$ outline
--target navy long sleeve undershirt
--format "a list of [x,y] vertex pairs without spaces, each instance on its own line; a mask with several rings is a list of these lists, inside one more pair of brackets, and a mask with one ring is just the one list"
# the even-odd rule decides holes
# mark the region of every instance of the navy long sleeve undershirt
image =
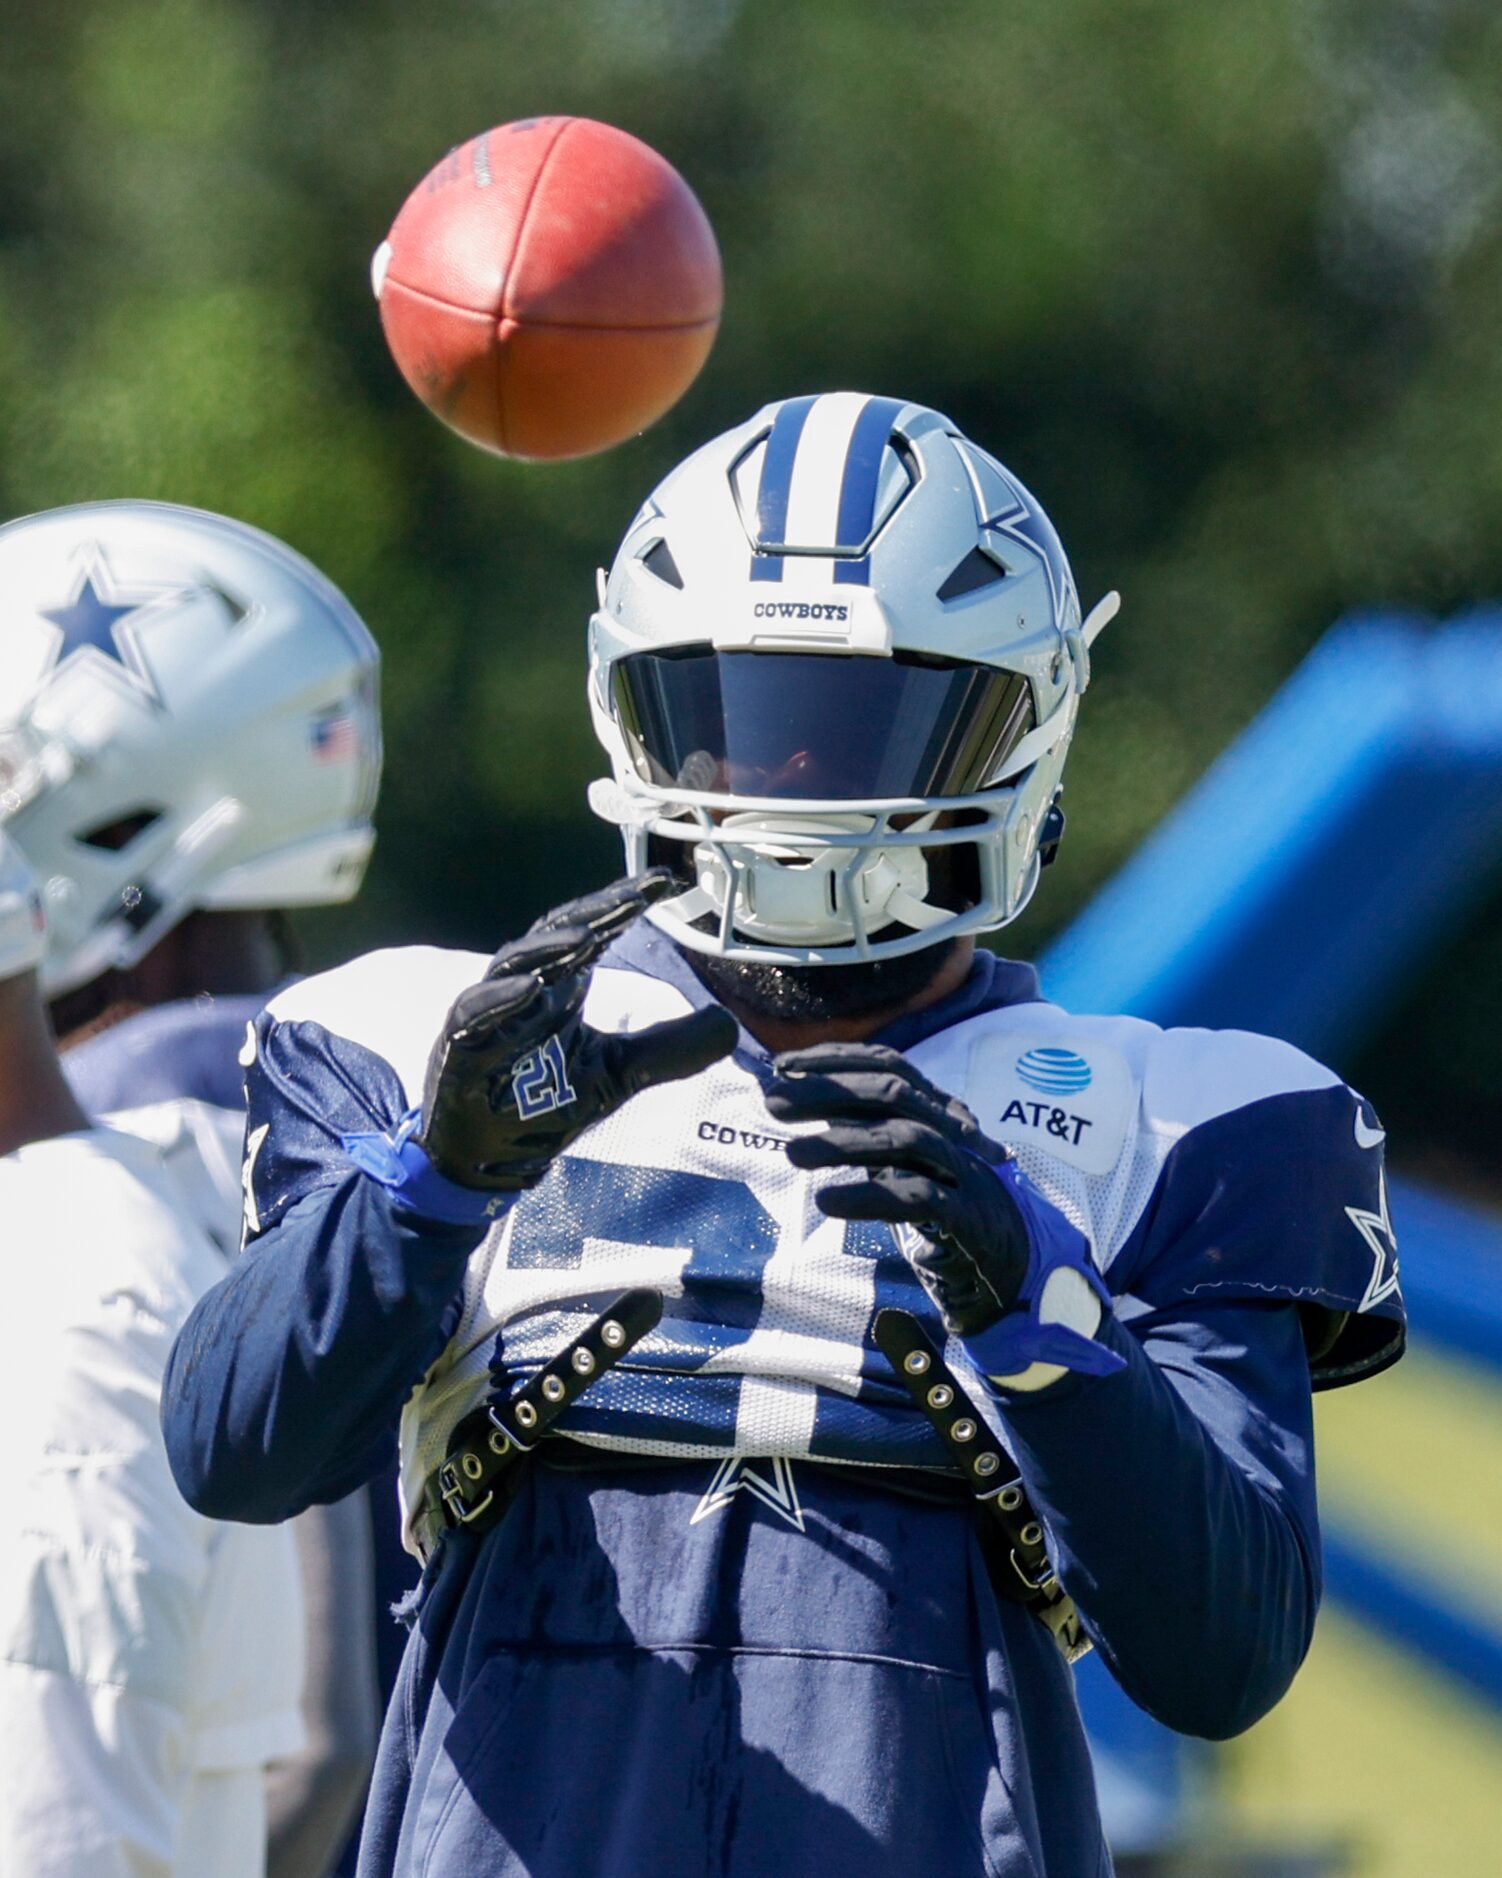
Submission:
[[353,1169],[343,1183],[314,1190],[295,1204],[196,1305],[171,1354],[163,1394],[163,1427],[173,1472],[186,1500],[208,1516],[251,1523],[276,1523],[312,1504],[333,1501],[374,1477],[394,1456],[401,1405],[450,1339],[466,1261],[487,1228],[417,1220],[393,1207],[385,1190]]
[[1299,1314],[1288,1302],[1200,1304],[1192,1314],[1152,1313],[1103,1325],[1101,1339],[1127,1358],[1127,1369],[1107,1378],[1067,1379],[1035,1399],[1013,1396],[1005,1412],[1014,1454],[1049,1529],[1055,1561],[1116,1679],[1140,1706],[1180,1732],[1220,1739],[1240,1733],[1282,1697],[1309,1646],[1321,1590],[1312,1454],[1312,1415]]
[[[1066,1379],[1034,1397],[1011,1397],[1005,1411],[1020,1465],[1051,1534],[1061,1573],[1119,1681],[1142,1706],[1181,1731],[1220,1738],[1246,1728],[1284,1693],[1308,1645],[1319,1594],[1309,1386],[1296,1307],[1290,1303],[1219,1302],[1107,1323],[1101,1335],[1128,1360],[1125,1370],[1104,1379]],[[401,1404],[451,1336],[466,1261],[485,1229],[423,1223],[395,1209],[384,1190],[353,1171],[341,1184],[311,1192],[287,1211],[194,1310],[169,1363],[162,1411],[172,1469],[187,1500],[208,1516],[266,1523],[346,1493],[390,1460]]]

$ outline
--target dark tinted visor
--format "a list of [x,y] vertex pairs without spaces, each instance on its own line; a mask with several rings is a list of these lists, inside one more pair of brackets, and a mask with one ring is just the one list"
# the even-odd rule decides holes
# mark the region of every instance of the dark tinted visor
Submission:
[[614,704],[638,773],[648,782],[704,792],[794,799],[959,796],[983,788],[1035,720],[1027,679],[991,668],[899,654],[887,657],[788,652],[722,652],[694,649],[627,655],[613,666]]

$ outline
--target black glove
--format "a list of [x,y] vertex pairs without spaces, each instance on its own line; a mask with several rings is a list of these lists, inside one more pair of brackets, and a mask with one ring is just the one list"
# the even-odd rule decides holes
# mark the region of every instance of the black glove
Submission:
[[651,904],[681,885],[661,868],[566,904],[539,920],[524,937],[498,950],[481,982],[462,992],[450,1010],[427,1066],[419,1143],[437,1171],[460,1185],[482,1191],[513,1192],[536,1184],[554,1158],[588,1128],[649,1086],[694,1075],[732,1050],[738,1033],[733,1018],[714,1006],[628,1034],[604,1034],[586,1026],[580,1016],[593,963],[606,946]]
[[895,1050],[867,1044],[836,1043],[779,1055],[766,1100],[772,1115],[784,1122],[827,1121],[827,1132],[791,1139],[787,1158],[800,1169],[855,1168],[870,1170],[866,1181],[824,1187],[815,1197],[821,1211],[834,1218],[881,1221],[918,1229],[898,1239],[952,1334],[969,1337],[994,1325],[1019,1300],[1031,1256],[1028,1228],[1007,1176],[1016,1177],[1009,1151],[984,1134],[964,1104],[940,1091]]

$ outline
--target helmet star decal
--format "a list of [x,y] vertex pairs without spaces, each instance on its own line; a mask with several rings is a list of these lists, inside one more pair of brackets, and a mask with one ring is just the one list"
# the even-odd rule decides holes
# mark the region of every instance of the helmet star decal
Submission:
[[60,605],[38,609],[39,615],[60,633],[46,678],[50,680],[82,658],[117,673],[131,689],[158,711],[166,706],[140,641],[139,626],[169,607],[209,592],[222,602],[232,627],[244,621],[250,609],[215,582],[201,581],[178,587],[156,587],[129,592],[116,586],[101,550],[96,545],[85,553],[70,597]]
[[60,656],[64,658],[86,647],[91,647],[122,663],[114,631],[114,622],[136,610],[135,602],[113,605],[104,602],[90,574],[86,572],[67,606],[42,610],[42,616],[62,629],[63,639]]
[[1012,505],[982,520],[982,528],[1008,538],[1029,549],[1043,562],[1055,617],[1062,625],[1079,622],[1080,608],[1073,576],[1057,535],[1047,517],[1028,498],[1024,490],[1008,477],[1006,483],[1014,498]]
[[48,676],[53,678],[76,659],[95,659],[117,668],[121,676],[157,709],[163,708],[163,700],[152,673],[141,654],[135,633],[121,623],[158,601],[160,592],[127,595],[116,589],[102,555],[96,547],[83,558],[82,570],[66,603],[55,607],[39,609],[41,617],[57,628],[61,634]]

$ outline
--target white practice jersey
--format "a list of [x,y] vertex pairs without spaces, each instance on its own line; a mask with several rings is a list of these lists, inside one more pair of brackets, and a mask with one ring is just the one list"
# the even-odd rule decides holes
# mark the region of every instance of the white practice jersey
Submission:
[[265,1863],[264,1763],[300,1747],[301,1622],[293,1555],[284,1531],[211,1522],[189,1509],[173,1483],[157,1416],[161,1382],[172,1340],[198,1296],[223,1274],[223,1258],[192,1222],[154,1144],[104,1127],[30,1145],[0,1160],[0,1243],[6,1250],[9,1292],[0,1332],[0,1482],[8,1524],[0,1567],[0,1874],[45,1878],[259,1878]]
[[[864,1465],[945,1465],[936,1437],[870,1340],[872,1318],[885,1305],[934,1314],[887,1226],[828,1219],[813,1198],[832,1175],[795,1170],[782,1149],[792,1130],[771,1120],[762,1096],[770,1065],[749,1046],[688,1081],[646,1091],[586,1133],[489,1233],[470,1261],[449,1346],[406,1404],[402,1429],[404,1496],[413,1513],[459,1419],[491,1394],[532,1373],[619,1290],[649,1284],[667,1299],[662,1324],[567,1413],[567,1433],[602,1446],[672,1456],[787,1455]],[[968,1103],[987,1132],[1014,1149],[1024,1173],[1084,1234],[1121,1312],[1186,1312],[1220,1298],[1284,1297],[1321,1308],[1333,1323],[1371,1313],[1366,1335],[1338,1339],[1321,1382],[1346,1380],[1392,1358],[1399,1344],[1397,1285],[1375,1116],[1334,1074],[1287,1045],[1248,1034],[1167,1030],[1130,1018],[1073,1015],[1035,999],[986,1008],[939,1027],[906,1051],[927,1076]],[[262,1062],[274,1050],[277,1091],[315,1126],[358,1086],[378,1127],[420,1101],[425,1063],[448,1006],[486,967],[480,955],[415,949],[374,954],[283,993],[259,1022]],[[585,1020],[605,1031],[634,1031],[705,1001],[688,972],[663,964],[666,942],[627,935],[594,971]],[[305,1187],[309,1149],[297,1147],[299,1173],[286,1168],[275,1130],[260,1129],[253,1069],[248,1196],[255,1230]]]
[[183,1097],[110,1112],[101,1118],[106,1126],[152,1143],[187,1219],[208,1238],[227,1263],[238,1249],[243,1210],[242,1163],[244,1117],[242,1109],[230,1111],[204,1100]]

